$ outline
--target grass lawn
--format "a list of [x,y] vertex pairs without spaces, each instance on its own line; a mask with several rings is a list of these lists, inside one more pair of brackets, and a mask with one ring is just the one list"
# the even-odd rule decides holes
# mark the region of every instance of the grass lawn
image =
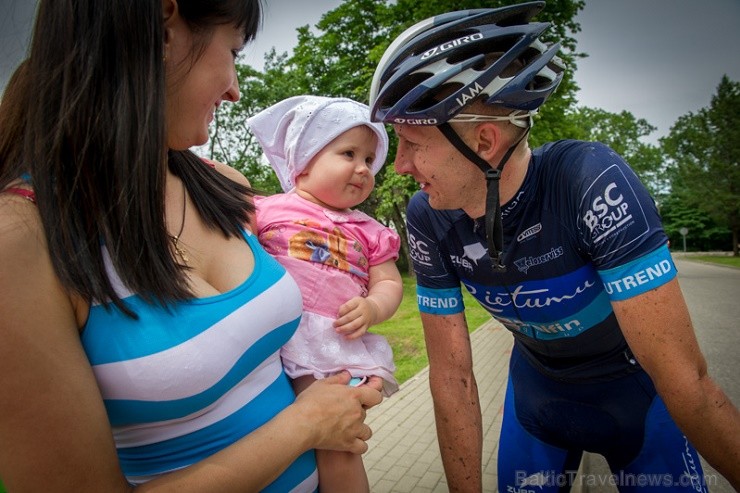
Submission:
[[740,257],[726,256],[718,256],[707,255],[703,256],[685,256],[681,258],[683,259],[693,261],[697,261],[720,264],[737,268],[740,268]]
[[[370,328],[372,332],[386,336],[393,350],[397,370],[395,375],[400,385],[428,365],[425,343],[418,310],[414,278],[404,275],[403,279],[404,287],[404,296],[401,304],[395,315],[387,321]],[[472,297],[464,288],[463,295],[470,332],[474,330],[491,317]]]

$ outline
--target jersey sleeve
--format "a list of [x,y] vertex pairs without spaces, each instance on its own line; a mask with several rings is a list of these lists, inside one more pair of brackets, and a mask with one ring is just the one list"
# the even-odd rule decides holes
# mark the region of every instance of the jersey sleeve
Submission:
[[598,271],[605,288],[606,293],[612,301],[625,300],[658,287],[666,283],[676,277],[677,271],[667,246],[665,245],[635,260],[611,269]]
[[675,278],[676,270],[667,247],[667,240],[655,202],[636,174],[618,154],[603,144],[591,143],[582,150],[580,166],[575,167],[577,190],[577,230],[584,249],[600,275],[610,299],[621,300],[644,293]]
[[424,313],[444,315],[458,313],[464,311],[460,281],[451,266],[447,255],[440,249],[439,234],[447,229],[442,215],[432,210],[422,192],[417,192],[410,200],[407,211],[408,247],[416,276],[417,288],[417,298],[419,310]]

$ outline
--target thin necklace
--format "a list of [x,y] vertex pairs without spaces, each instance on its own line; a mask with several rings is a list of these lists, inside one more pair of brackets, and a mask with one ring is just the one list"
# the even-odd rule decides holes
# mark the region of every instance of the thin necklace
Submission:
[[171,239],[176,253],[184,263],[187,267],[189,260],[187,256],[187,251],[179,245],[179,239],[184,229],[185,221],[187,200],[186,189],[184,182],[183,183],[183,199],[182,220],[180,229],[177,235],[169,235],[170,239]]

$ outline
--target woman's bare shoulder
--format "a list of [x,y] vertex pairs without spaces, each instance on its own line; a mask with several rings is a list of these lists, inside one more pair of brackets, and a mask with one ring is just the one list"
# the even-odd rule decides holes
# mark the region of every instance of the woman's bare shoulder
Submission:
[[240,171],[233,167],[227,164],[216,161],[210,160],[205,160],[209,165],[213,166],[215,170],[233,181],[241,184],[246,186],[250,186],[250,182],[248,180]]
[[12,258],[14,252],[30,254],[39,249],[44,243],[44,238],[42,224],[35,204],[19,194],[7,193],[0,193],[0,249],[3,253],[2,258],[7,259]]

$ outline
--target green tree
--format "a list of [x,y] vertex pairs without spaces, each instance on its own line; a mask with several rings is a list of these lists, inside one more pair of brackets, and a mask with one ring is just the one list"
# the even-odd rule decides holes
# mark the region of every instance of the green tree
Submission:
[[315,27],[319,34],[314,34],[305,26],[298,29],[298,43],[290,60],[293,69],[298,73],[301,80],[299,91],[306,93],[350,98],[367,103],[370,84],[376,64],[368,63],[368,52],[386,42],[392,14],[386,1],[368,0],[345,0],[340,6],[324,14]]
[[[368,63],[369,52],[376,54],[378,61],[389,42],[389,32],[396,23],[394,11],[397,7],[392,4],[375,0],[346,0],[339,7],[324,14],[316,26],[318,34],[313,34],[306,26],[299,28],[298,43],[289,62],[298,82],[297,93],[307,93],[350,98],[367,103],[370,85],[377,63]],[[368,199],[359,208],[387,225],[392,225],[405,239],[405,205],[417,186],[410,177],[395,177],[387,165],[376,177],[376,188]],[[387,160],[391,161],[395,153],[396,142],[394,134],[390,132],[391,146]],[[402,243],[404,266],[409,265],[405,242]],[[388,184],[383,186],[387,177],[393,177]]]
[[[313,35],[304,27],[299,33],[299,43],[291,60],[302,74],[321,74],[321,78],[303,86],[324,94],[350,97],[366,102],[374,71],[388,45],[404,30],[415,23],[432,16],[451,11],[489,7],[493,8],[517,2],[496,0],[432,0],[424,2],[400,0],[394,3],[371,0],[347,0],[338,8],[324,15],[317,25],[320,34]],[[548,3],[548,7],[536,17],[538,21],[552,21],[552,28],[543,36],[546,41],[560,41],[562,57],[569,68],[559,89],[537,117],[531,139],[535,146],[571,123],[563,116],[574,103],[577,88],[572,76],[576,66],[576,60],[583,55],[575,53],[576,42],[572,35],[581,29],[575,18],[584,3],[580,0],[559,0]],[[402,236],[406,236],[405,211],[409,198],[419,188],[410,177],[399,177],[387,166],[378,176],[376,189],[368,201],[363,205],[363,209],[395,228]],[[395,135],[391,133],[390,159],[394,156],[397,143]],[[332,57],[315,57],[316,53],[331,53]]]
[[669,135],[661,140],[664,151],[671,160],[670,172],[672,194],[687,206],[695,208],[707,215],[718,225],[731,231],[733,255],[738,256],[738,235],[740,228],[740,83],[723,76],[709,107],[681,116],[671,128]]
[[250,131],[246,122],[247,118],[278,101],[300,93],[295,88],[299,86],[296,72],[289,69],[290,65],[287,53],[277,54],[274,48],[265,55],[263,71],[259,71],[248,65],[237,64],[237,75],[240,82],[241,99],[236,103],[222,105],[216,113],[208,146],[203,152],[207,157],[230,164],[249,178],[251,184],[262,193],[269,194],[281,192],[280,185],[271,167],[263,160],[260,146]]
[[647,187],[653,196],[657,198],[665,194],[668,188],[668,183],[665,177],[665,170],[664,159],[660,147],[644,142],[641,138],[647,136],[657,129],[645,120],[636,118],[630,112],[612,113],[597,108],[579,107],[570,116],[577,130],[575,133],[562,135],[572,138],[584,140],[601,142],[607,145],[626,160]]
[[240,170],[254,184],[264,180],[269,180],[269,173],[258,166],[254,166],[255,162],[254,156],[259,156],[259,146],[256,140],[248,130],[246,118],[260,109],[264,95],[262,80],[264,75],[249,66],[243,65],[237,65],[237,71],[240,82],[240,90],[243,94],[247,93],[250,97],[243,97],[236,103],[222,105],[215,114],[207,151],[207,156],[218,161],[228,163]]
[[708,251],[726,249],[731,235],[727,228],[719,225],[700,209],[690,206],[677,195],[673,194],[665,197],[660,208],[664,229],[670,241],[671,249],[682,251],[684,238],[680,231],[684,227],[689,232],[686,236],[686,250],[691,251]]
[[[291,55],[272,52],[266,56],[264,73],[249,67],[239,67],[242,98],[236,105],[225,105],[219,110],[208,156],[227,162],[243,172],[256,187],[268,192],[280,191],[271,169],[261,161],[259,148],[246,127],[246,117],[286,97],[301,94],[316,94],[347,97],[366,102],[373,73],[385,50],[394,38],[412,24],[434,15],[455,10],[500,6],[517,2],[513,0],[431,0],[424,2],[405,0],[346,0],[335,9],[324,14],[313,30],[304,25],[298,29],[298,44]],[[566,131],[573,132],[573,122],[567,118],[568,110],[574,106],[578,88],[573,79],[577,59],[583,56],[575,51],[576,43],[573,34],[581,30],[574,17],[584,6],[584,0],[556,0],[548,2],[545,10],[537,16],[537,21],[551,21],[552,26],[543,37],[547,41],[560,41],[560,54],[568,68],[561,86],[538,115],[531,136],[531,142],[536,145],[560,136]],[[405,211],[408,200],[417,187],[411,178],[398,176],[387,166],[378,176],[376,190],[361,208],[386,224],[391,224],[405,238]],[[395,155],[396,141],[392,131],[389,161]]]

